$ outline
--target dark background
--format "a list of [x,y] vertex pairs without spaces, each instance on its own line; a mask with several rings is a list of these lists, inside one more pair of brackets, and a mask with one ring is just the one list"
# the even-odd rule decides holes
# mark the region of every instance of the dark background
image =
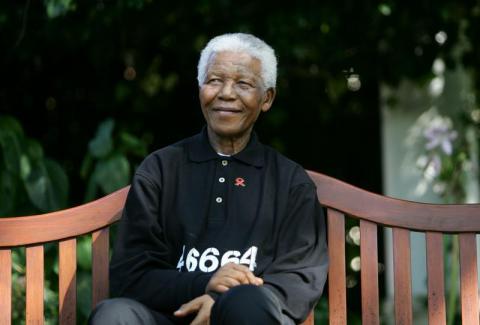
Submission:
[[[224,0],[176,1],[130,0],[106,1],[49,0],[3,1],[0,6],[0,167],[8,172],[0,171],[0,216],[45,212],[90,200],[127,184],[135,167],[147,153],[198,132],[204,123],[198,102],[196,69],[199,53],[211,37],[228,32],[247,32],[262,38],[274,48],[279,60],[276,100],[271,110],[260,117],[256,128],[262,142],[274,147],[303,166],[338,178],[374,192],[382,192],[379,88],[381,84],[396,85],[401,79],[409,79],[422,86],[432,78],[431,65],[436,56],[442,58],[450,69],[454,66],[453,50],[461,34],[470,45],[459,60],[474,77],[478,99],[480,80],[477,70],[479,61],[480,1],[301,1],[293,2],[267,1],[243,2]],[[63,172],[70,186],[51,186],[52,204],[35,201],[34,181],[13,168],[8,175],[9,159],[16,162],[22,154],[48,172],[53,184],[68,184],[62,181]],[[355,323],[359,307],[358,273],[350,272],[349,323]],[[88,251],[79,253],[79,297],[86,297],[89,266]],[[13,146],[6,142],[7,127],[12,121],[2,122],[1,117],[11,116],[23,129],[24,135],[18,137],[23,145]],[[43,149],[43,154],[59,164],[56,173],[39,162],[41,157],[32,150],[32,143]],[[349,90],[347,80],[357,74],[362,82],[359,90]],[[443,30],[449,38],[443,45],[435,41],[435,34]],[[79,317],[88,316],[89,302],[83,298],[78,301],[83,307]],[[349,260],[359,252],[354,244],[347,246]],[[50,316],[55,314],[55,307],[48,303]],[[13,147],[18,151],[13,156],[7,148]],[[54,283],[52,272],[46,275]]]
[[[161,2],[160,1],[45,1],[7,2],[2,5],[0,19],[2,46],[2,86],[0,92],[0,108],[2,113],[12,115],[19,119],[27,135],[40,141],[47,155],[59,161],[66,169],[73,184],[71,200],[78,203],[84,188],[78,172],[88,144],[100,122],[109,117],[115,118],[116,127],[146,140],[149,152],[197,132],[203,123],[198,103],[196,76],[196,66],[200,50],[210,38],[221,33],[242,31],[255,34],[273,46],[279,59],[278,95],[271,111],[260,118],[257,129],[264,143],[272,145],[307,168],[323,172],[376,192],[381,192],[380,130],[378,92],[380,82],[395,84],[401,78],[411,78],[420,81],[428,77],[433,59],[440,54],[449,62],[449,51],[456,38],[460,19],[478,20],[478,9],[473,2],[435,1],[417,1],[414,6],[408,2],[381,2],[363,1],[323,2],[309,1],[281,3],[273,1],[242,4],[232,1]],[[348,91],[346,80],[352,73],[359,74],[362,85],[359,91]],[[432,37],[442,29],[450,37],[442,47]],[[128,67],[134,68],[135,78],[126,81],[125,72]],[[476,37],[473,25],[466,32]],[[474,60],[473,53],[465,61]]]

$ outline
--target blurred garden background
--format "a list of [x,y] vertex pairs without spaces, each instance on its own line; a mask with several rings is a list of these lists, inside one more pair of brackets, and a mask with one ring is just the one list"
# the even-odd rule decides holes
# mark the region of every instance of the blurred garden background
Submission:
[[[226,0],[203,0],[186,2],[143,0],[94,1],[62,0],[25,1],[3,1],[0,5],[0,55],[1,65],[0,100],[0,217],[43,213],[87,202],[127,185],[136,167],[146,154],[198,132],[204,124],[198,102],[196,68],[200,51],[211,37],[228,32],[249,32],[261,38],[274,47],[279,60],[277,94],[272,110],[260,117],[256,129],[262,142],[274,147],[303,166],[335,177],[371,191],[413,200],[439,202],[478,202],[478,183],[480,95],[480,1],[355,1],[241,2]],[[347,224],[349,325],[360,322],[358,226]],[[90,262],[89,239],[84,237],[78,244],[78,277],[79,321],[83,323],[90,307],[89,280]],[[48,324],[56,324],[57,246],[46,247],[46,319]],[[14,252],[14,324],[20,324],[24,318],[24,252],[20,249]],[[385,301],[382,322],[388,324],[391,320],[388,304],[389,296],[388,254],[381,253],[381,297]],[[447,303],[449,323],[454,325],[456,314],[456,274],[454,269]],[[326,318],[326,299],[317,308],[318,323]],[[455,247],[447,239],[445,247],[455,259]],[[414,289],[422,307],[422,289]],[[380,237],[388,248],[389,234]]]

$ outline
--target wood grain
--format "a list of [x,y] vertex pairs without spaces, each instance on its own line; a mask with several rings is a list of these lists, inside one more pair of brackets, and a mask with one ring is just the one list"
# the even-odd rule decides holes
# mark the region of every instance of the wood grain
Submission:
[[120,219],[124,204],[128,193],[129,188],[128,186],[109,195],[92,202],[73,208],[47,214],[23,217],[7,218],[0,218],[0,247],[9,247],[48,242],[82,235],[104,227],[109,225]]
[[377,225],[371,222],[363,220],[360,220],[360,238],[361,284],[362,310],[362,324],[379,324],[379,298],[378,275],[378,257],[377,234]]
[[34,246],[26,247],[26,324],[40,325],[44,323],[44,250],[43,245],[38,245]]
[[94,232],[92,235],[92,307],[94,307],[102,300],[107,298],[109,293],[109,274],[108,270],[109,262],[109,228],[105,228]]
[[471,234],[459,234],[460,260],[460,279],[461,301],[462,324],[479,324],[479,310],[478,289],[477,266],[476,243],[475,234],[471,233]]
[[11,249],[0,249],[0,324],[11,324],[12,310],[11,298],[12,290],[12,266]]
[[329,209],[327,210],[328,228],[328,235],[329,271],[328,277],[329,281],[328,287],[329,291],[328,295],[329,299],[329,325],[345,325],[347,321],[346,292],[346,276],[345,253],[345,218],[343,214],[335,210]]
[[66,325],[75,324],[76,320],[76,244],[76,238],[59,241],[59,321],[60,325]]
[[393,234],[393,255],[394,277],[394,289],[395,311],[395,324],[412,324],[412,304],[411,281],[411,264],[410,241],[410,231],[403,229],[395,228],[392,230]]
[[444,273],[443,233],[426,232],[426,254],[427,260],[428,294],[428,316],[429,324],[446,325],[446,304],[445,306]]
[[325,175],[311,171],[307,172],[316,185],[318,197],[322,205],[341,211],[346,214],[354,217],[371,221],[380,225],[402,228],[419,231],[433,231],[449,233],[464,232],[480,232],[480,204],[456,204],[448,205],[419,203],[392,198],[369,192]]

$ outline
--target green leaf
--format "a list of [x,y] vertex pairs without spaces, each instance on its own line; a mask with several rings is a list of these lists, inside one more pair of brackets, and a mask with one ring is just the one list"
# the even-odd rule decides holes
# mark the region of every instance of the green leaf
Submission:
[[67,206],[68,195],[69,191],[69,184],[67,175],[63,168],[55,161],[47,158],[45,160],[45,164],[52,188],[52,210],[56,210],[64,208]]
[[30,139],[25,139],[24,142],[24,148],[28,156],[35,160],[40,159],[42,159],[44,156],[43,148],[42,147],[38,141]]
[[24,183],[27,192],[30,199],[35,206],[36,207],[43,212],[48,212],[58,210],[66,206],[66,204],[68,193],[68,180],[66,175],[62,168],[56,163],[53,161],[48,159],[42,160],[30,160],[23,154],[21,161],[22,168],[21,177]]
[[54,18],[65,15],[67,13],[76,9],[76,5],[73,0],[44,0],[44,3],[46,7],[47,16],[50,18]]
[[25,274],[25,248],[23,247],[19,247],[21,248],[16,248],[12,250],[12,265],[13,273]]
[[78,264],[80,268],[87,271],[91,270],[91,252],[91,238],[87,236],[83,236],[78,240],[77,245],[77,256]]
[[92,304],[91,298],[92,294],[91,293],[91,276],[89,273],[81,272],[77,272],[77,296],[82,298],[78,300],[78,309],[80,314],[78,318],[83,318],[86,320],[91,312],[91,302]]
[[115,123],[113,119],[107,119],[99,125],[96,135],[89,143],[89,150],[93,157],[99,158],[103,158],[107,156],[111,152],[113,148],[113,143],[112,134]]
[[120,136],[120,138],[121,144],[123,148],[121,149],[125,150],[125,153],[131,153],[137,156],[142,157],[146,156],[147,154],[147,147],[146,143],[142,141],[142,140],[127,132],[121,132],[119,136]]
[[0,170],[0,217],[4,216],[8,216],[13,214],[14,205],[16,201],[15,199],[16,197],[18,183],[17,178],[10,173],[6,170]]
[[102,190],[106,194],[113,192],[127,185],[128,185],[130,177],[130,165],[127,159],[124,155],[117,154],[105,160],[99,161],[96,165],[94,175],[95,182]]
[[23,180],[27,179],[30,175],[32,171],[32,168],[30,160],[28,156],[24,154],[23,153],[20,157],[20,176]]
[[14,132],[4,130],[0,132],[0,150],[2,154],[3,158],[3,162],[7,170],[17,175],[20,171],[20,158],[22,153],[21,142],[21,137],[23,136]]
[[23,129],[18,121],[14,118],[10,116],[0,116],[0,136],[5,133],[12,133],[20,137],[24,137]]

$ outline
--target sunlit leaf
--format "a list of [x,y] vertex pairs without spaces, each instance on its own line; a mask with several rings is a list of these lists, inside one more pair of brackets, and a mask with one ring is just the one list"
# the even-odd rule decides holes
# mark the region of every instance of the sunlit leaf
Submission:
[[83,269],[84,270],[90,270],[91,268],[91,239],[88,237],[84,236],[84,237],[79,238],[77,242],[77,259],[79,267]]
[[110,193],[123,187],[128,185],[130,177],[130,165],[128,161],[125,156],[117,154],[106,160],[100,161],[97,164],[94,172],[94,176],[96,184],[102,189],[105,194]]
[[26,154],[22,154],[20,158],[20,174],[21,178],[25,180],[26,179],[29,177],[32,171],[32,168],[31,163],[29,158]]
[[77,244],[77,258],[78,262],[77,281],[77,289],[78,297],[83,297],[78,300],[78,306],[80,313],[80,319],[86,319],[91,311],[91,265],[92,261],[91,246],[91,236],[83,236],[78,239]]
[[66,175],[62,168],[56,163],[51,160],[44,160],[30,161],[26,156],[22,156],[22,178],[29,197],[32,202],[37,208],[43,212],[55,211],[65,207],[68,194],[68,180]]
[[44,3],[46,7],[47,16],[50,18],[55,18],[64,15],[70,11],[72,11],[76,9],[76,5],[74,0],[44,0]]
[[148,74],[142,82],[141,85],[146,94],[151,97],[157,94],[160,89],[162,85],[162,77],[157,73],[153,72],[149,74]]
[[84,272],[77,272],[77,296],[82,298],[78,300],[78,308],[80,313],[79,318],[87,319],[87,318],[91,311],[91,302],[92,304],[91,298],[92,294],[91,293],[91,277],[90,273]]
[[107,119],[99,125],[95,138],[89,142],[89,150],[93,157],[100,158],[106,157],[111,151],[113,147],[113,143],[112,134],[115,123],[113,119]]

